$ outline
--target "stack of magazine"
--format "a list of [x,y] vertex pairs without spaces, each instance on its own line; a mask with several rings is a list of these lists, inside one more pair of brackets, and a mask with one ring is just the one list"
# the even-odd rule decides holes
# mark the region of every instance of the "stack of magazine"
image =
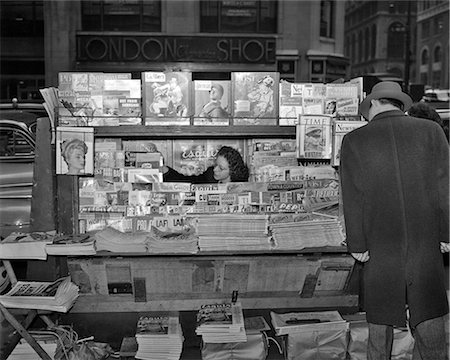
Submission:
[[96,233],[95,234],[97,252],[103,250],[120,253],[125,252],[147,252],[147,234],[143,233],[139,233],[133,234],[129,233],[125,233],[110,227],[108,227]]
[[46,260],[47,258],[46,245],[52,243],[55,231],[49,232],[36,232],[30,233],[14,232],[7,236],[4,240],[0,242],[0,257],[3,259],[33,259]]
[[[10,360],[33,360],[37,359],[37,355],[35,351],[28,342],[24,339],[20,339],[19,343],[15,347],[7,359]],[[32,336],[47,354],[51,359],[55,359],[55,355],[57,346],[57,340],[55,336],[48,334],[35,334],[31,332]]]
[[19,308],[30,309],[47,310],[66,313],[73,305],[79,294],[79,290],[78,286],[71,282],[70,275],[59,279],[53,282],[40,282],[18,281],[7,294],[0,295],[0,303],[7,308]]
[[212,304],[203,305],[197,314],[197,323],[196,334],[201,336],[204,343],[224,343],[247,342],[247,337],[244,322],[242,307],[240,302],[234,303]]
[[54,238],[52,243],[46,245],[46,251],[48,255],[92,255],[96,254],[95,243],[95,238],[85,234],[79,235],[59,235]]
[[318,331],[343,330],[347,330],[349,325],[347,321],[344,320],[338,311],[328,311],[306,312],[298,312],[279,314],[272,311],[270,313],[272,325],[275,330],[276,335],[286,335],[294,333]]
[[176,360],[180,359],[184,339],[178,316],[141,316],[138,321],[136,335],[135,335],[138,346],[135,358],[139,359],[160,360]]
[[270,250],[271,246],[267,232],[267,215],[263,214],[216,214],[212,215],[199,215],[197,228],[199,240],[199,247],[201,251],[264,250]]

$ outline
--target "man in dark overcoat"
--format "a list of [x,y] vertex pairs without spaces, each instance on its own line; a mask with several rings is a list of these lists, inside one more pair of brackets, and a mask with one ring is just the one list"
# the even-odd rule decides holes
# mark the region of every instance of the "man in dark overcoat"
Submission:
[[365,126],[354,130],[345,136],[342,143],[340,168],[342,195],[348,250],[357,261],[363,262],[364,290],[364,305],[369,326],[368,360],[391,359],[393,326],[405,327],[407,319],[415,339],[413,359],[434,360],[449,359],[446,344],[444,315],[448,313],[443,257],[441,253],[449,250],[449,147],[442,129],[432,121],[407,116],[404,112],[412,105],[412,100],[397,83],[387,81],[378,83],[360,105],[360,112],[370,122]]

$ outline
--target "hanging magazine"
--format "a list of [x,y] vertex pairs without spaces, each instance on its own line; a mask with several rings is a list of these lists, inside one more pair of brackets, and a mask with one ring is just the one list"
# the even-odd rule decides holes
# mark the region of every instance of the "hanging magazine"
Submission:
[[296,133],[298,158],[313,159],[331,159],[331,116],[323,115],[302,115],[300,118]]

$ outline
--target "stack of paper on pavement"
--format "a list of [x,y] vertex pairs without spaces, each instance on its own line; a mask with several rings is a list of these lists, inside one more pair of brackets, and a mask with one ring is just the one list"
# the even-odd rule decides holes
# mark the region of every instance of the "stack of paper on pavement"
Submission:
[[146,252],[147,248],[146,244],[147,234],[143,233],[124,233],[120,231],[110,227],[108,227],[96,233],[95,232],[96,246],[97,251],[105,250],[113,252],[121,253],[126,252]]
[[288,334],[308,331],[309,332],[313,331],[326,330],[328,331],[332,329],[338,330],[341,329],[348,329],[348,324],[337,311],[321,311],[317,312],[297,312],[281,314],[270,312],[272,324],[275,330],[276,335],[284,335]]
[[268,221],[268,216],[264,214],[216,214],[212,215],[198,215],[198,221],[197,230],[199,241],[199,247],[201,251],[252,250],[271,250],[271,245],[267,231]]
[[[22,338],[11,353],[7,359],[10,360],[34,360],[38,358],[38,357],[35,351],[29,344],[26,340]],[[42,348],[49,356],[53,360],[55,357],[56,347],[57,349],[56,337],[49,335],[38,335],[31,332],[33,337]]]
[[19,308],[45,310],[60,312],[67,312],[73,305],[79,294],[79,290],[78,286],[71,282],[70,277],[68,276],[59,279],[53,282],[40,282],[18,281],[7,294],[0,295],[0,303],[8,308]]
[[271,217],[269,227],[277,250],[299,250],[311,247],[336,246],[342,246],[344,238],[340,223],[337,217],[326,215],[310,213],[305,213],[301,214],[275,214]]
[[244,319],[242,309],[240,302],[235,303],[211,304],[203,305],[197,314],[197,323],[196,334],[201,335],[204,342],[207,343],[224,343],[245,342],[247,341],[247,337],[244,324]]
[[138,321],[136,335],[135,335],[138,346],[135,358],[139,359],[160,360],[176,360],[180,359],[184,338],[178,316],[141,316]]
[[36,259],[43,260],[47,259],[46,245],[52,243],[55,231],[49,232],[39,232],[29,233],[13,232],[2,241],[0,243],[0,258],[5,259]]
[[95,243],[95,238],[90,236],[86,234],[81,234],[79,235],[59,235],[54,238],[52,243],[46,245],[46,251],[48,255],[91,255],[96,254]]

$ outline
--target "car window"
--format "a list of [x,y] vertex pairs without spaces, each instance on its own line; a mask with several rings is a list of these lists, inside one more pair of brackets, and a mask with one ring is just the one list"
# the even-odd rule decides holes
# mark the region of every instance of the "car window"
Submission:
[[30,140],[25,136],[23,132],[13,129],[0,129],[0,156],[8,156],[27,155],[34,154],[34,146]]

